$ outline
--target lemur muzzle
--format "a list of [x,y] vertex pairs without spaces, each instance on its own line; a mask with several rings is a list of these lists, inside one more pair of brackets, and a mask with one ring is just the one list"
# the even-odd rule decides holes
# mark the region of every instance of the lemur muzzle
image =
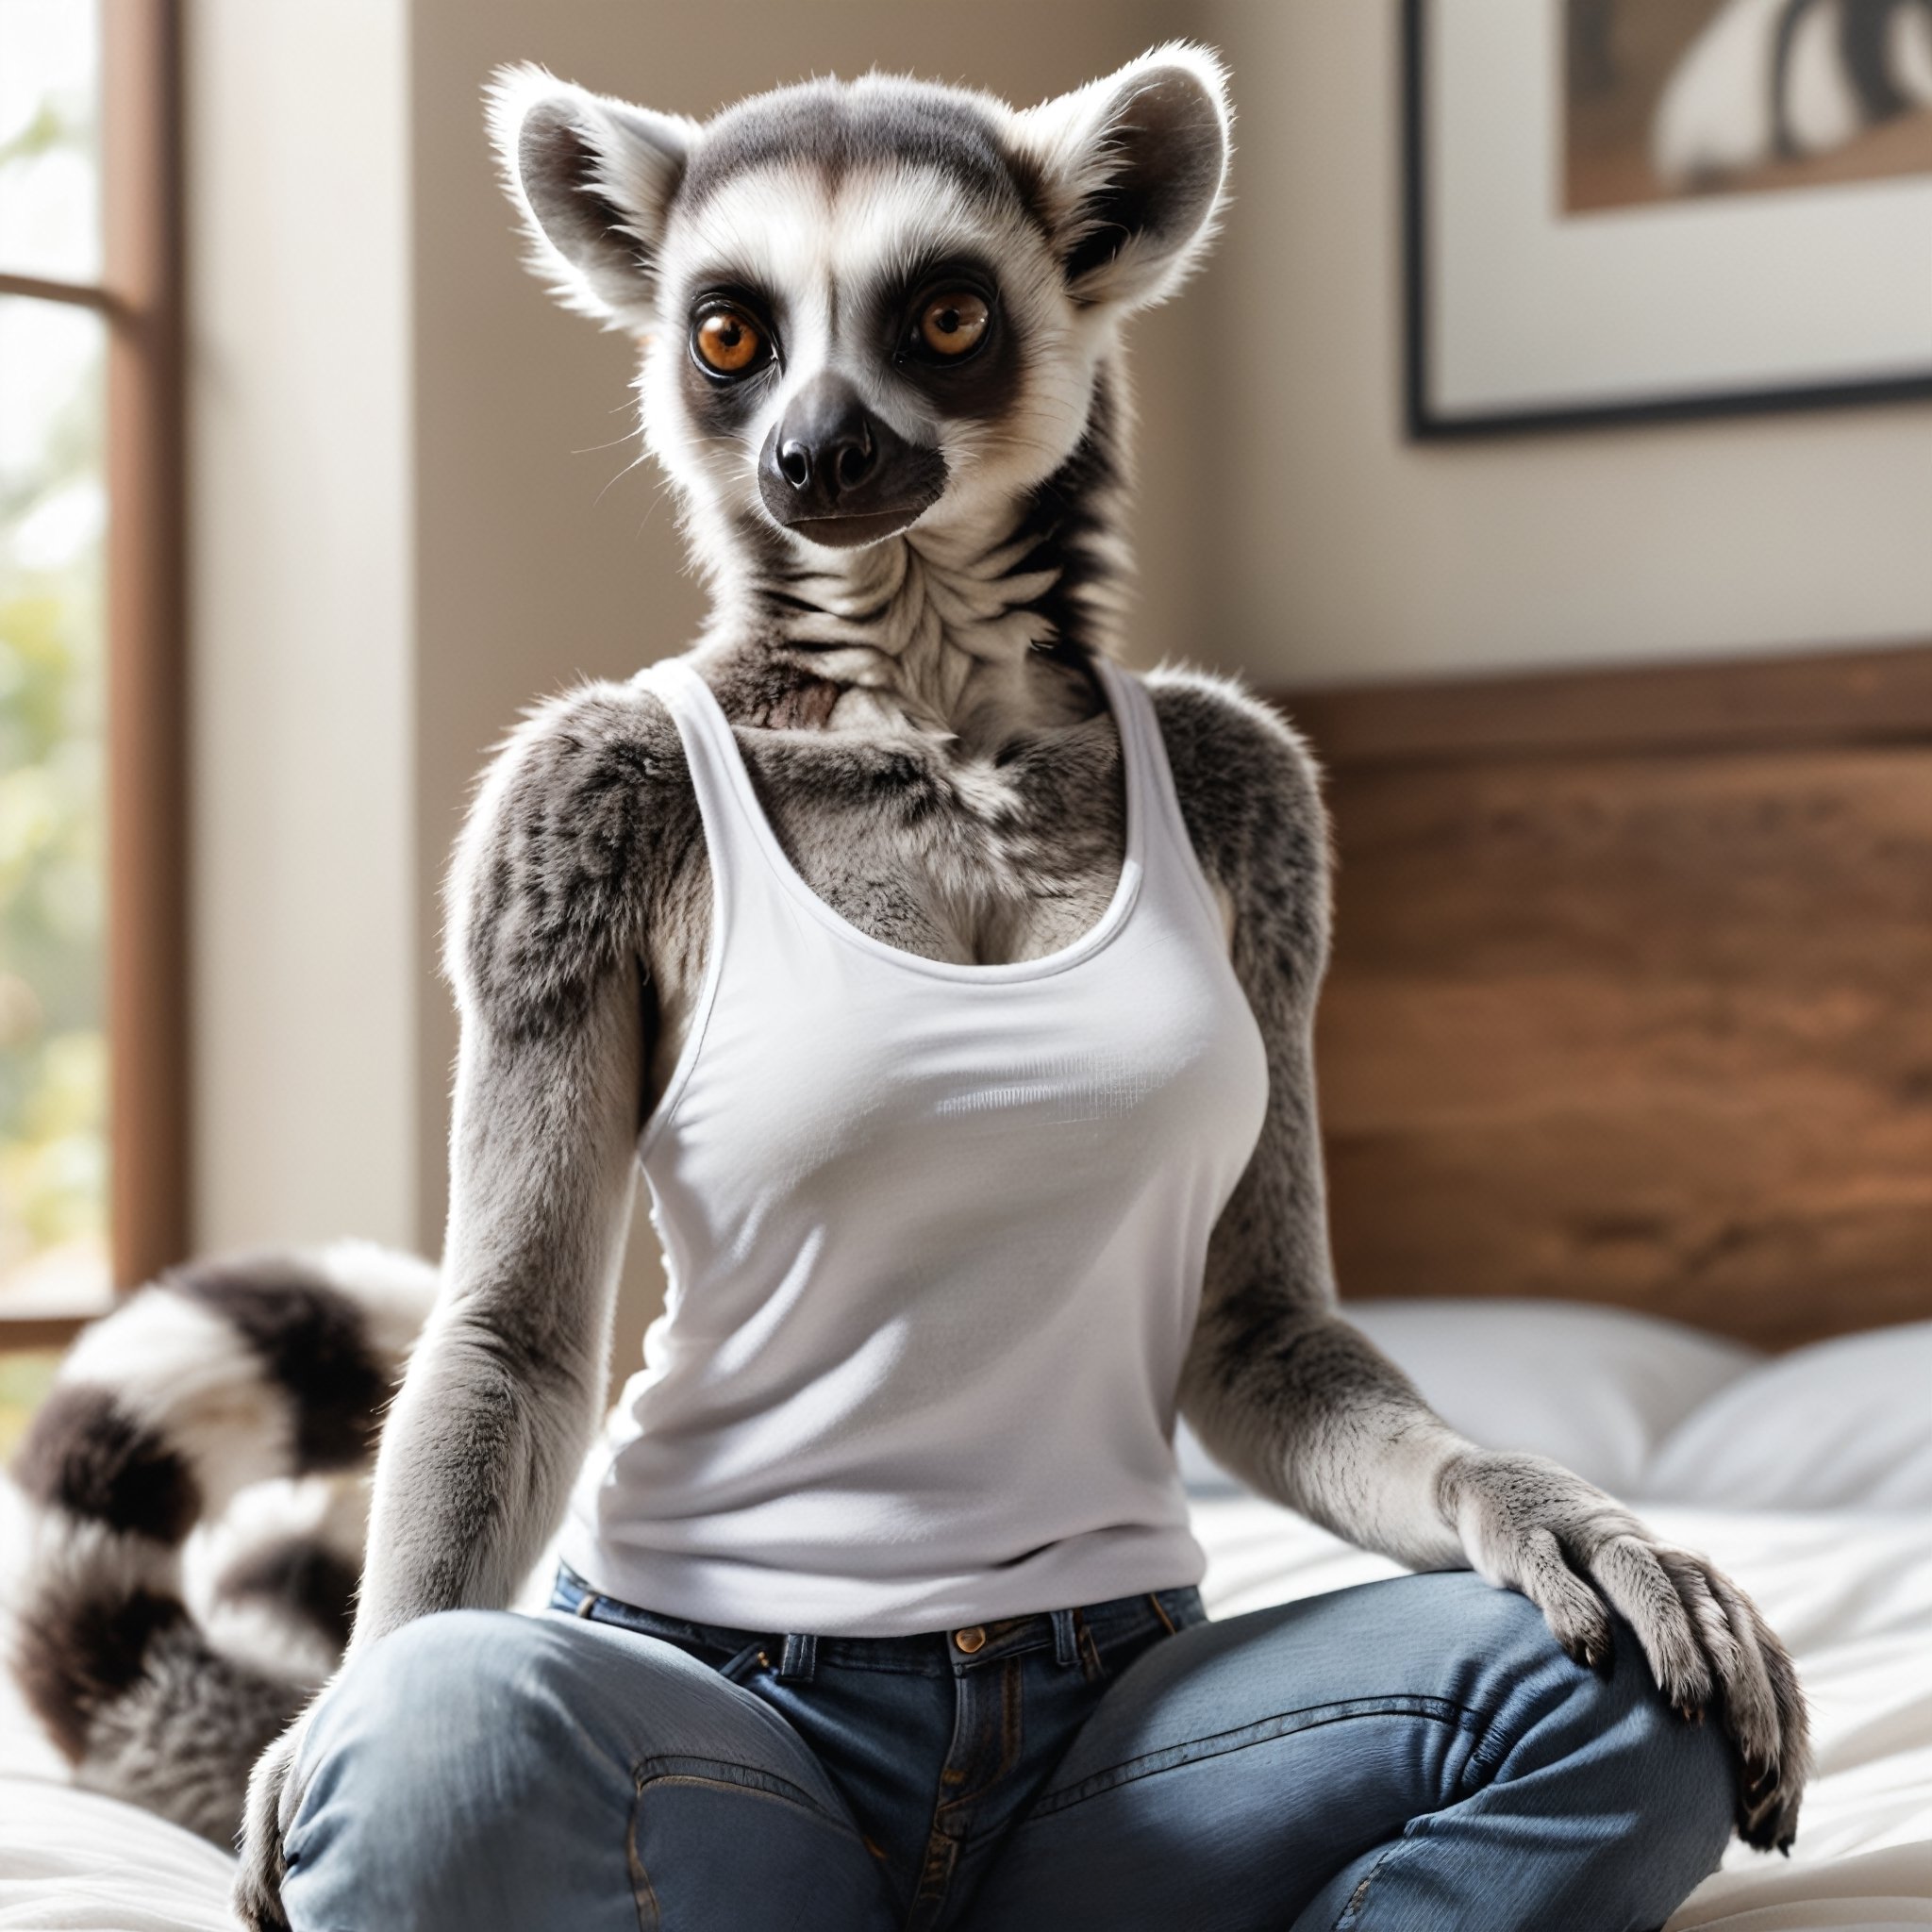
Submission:
[[855,388],[843,377],[826,370],[803,386],[767,439],[759,461],[759,493],[774,520],[812,541],[844,549],[874,541],[908,526],[941,494],[947,472],[942,454],[936,448],[915,446],[867,409]]

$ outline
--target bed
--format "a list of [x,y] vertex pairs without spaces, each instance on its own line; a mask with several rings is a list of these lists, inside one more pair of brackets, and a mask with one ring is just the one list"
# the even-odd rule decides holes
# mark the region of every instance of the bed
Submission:
[[[1672,1922],[1672,1932],[1838,1932],[1838,1928],[1932,1927],[1932,1322],[1842,1338],[1779,1357],[1630,1311],[1531,1301],[1374,1303],[1354,1311],[1377,1341],[1407,1366],[1447,1417],[1481,1439],[1543,1449],[1634,1500],[1661,1530],[1711,1555],[1756,1595],[1798,1656],[1814,1707],[1819,1768],[1791,1859],[1767,1858],[1739,1846]],[[0,1928],[11,1932],[212,1932],[228,1927],[226,1855],[155,1817],[73,1788],[8,1686],[0,1717]],[[1210,1559],[1204,1591],[1214,1613],[1224,1615],[1395,1574],[1391,1564],[1349,1547],[1237,1486],[1183,1439],[1196,1528]]]
[[[1753,1593],[1797,1657],[1811,1703],[1818,1765],[1790,1859],[1768,1858],[1734,1842],[1723,1867],[1671,1921],[1670,1931],[1790,1932],[1932,1926],[1932,1322],[1865,1332],[1774,1357],[1667,1322],[1598,1307],[1510,1301],[1389,1303],[1354,1311],[1450,1419],[1477,1437],[1539,1446],[1629,1498],[1659,1531],[1711,1557]],[[1241,1491],[1193,1457],[1196,1530],[1210,1554],[1207,1596],[1219,1615],[1393,1574],[1396,1570]]]
[[[1716,1560],[1752,1592],[1796,1654],[1813,1704],[1819,1770],[1789,1862],[1737,1848],[1672,1922],[1672,1932],[1820,1932],[1932,1924],[1932,646],[1286,696],[1325,764],[1340,843],[1338,944],[1317,1042],[1339,1271],[1359,1321],[1475,1441],[1553,1454]],[[75,1790],[0,1679],[0,1928],[200,1932],[225,1925],[226,1856],[155,1819]],[[1391,1569],[1235,1487],[1183,1440],[1210,1609],[1222,1615],[1387,1575]]]

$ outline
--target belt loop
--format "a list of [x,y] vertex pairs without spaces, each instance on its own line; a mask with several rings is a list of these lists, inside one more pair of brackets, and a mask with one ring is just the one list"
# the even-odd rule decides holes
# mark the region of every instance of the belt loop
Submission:
[[1082,1664],[1084,1678],[1089,1682],[1098,1682],[1106,1676],[1106,1668],[1089,1625],[1079,1611],[1074,1612],[1074,1622],[1077,1638],[1082,1651]]
[[815,1674],[817,1636],[808,1633],[791,1633],[785,1636],[782,1655],[777,1675],[780,1681],[811,1681]]
[[1061,1668],[1072,1667],[1077,1660],[1074,1612],[1071,1609],[1057,1609],[1051,1613],[1054,1640],[1056,1664]]

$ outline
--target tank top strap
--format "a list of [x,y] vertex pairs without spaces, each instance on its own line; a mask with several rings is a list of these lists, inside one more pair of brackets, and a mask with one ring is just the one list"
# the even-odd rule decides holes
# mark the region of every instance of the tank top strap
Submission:
[[1223,911],[1201,864],[1187,825],[1153,697],[1141,675],[1098,656],[1092,660],[1113,705],[1117,724],[1124,735],[1129,821],[1128,849],[1139,849],[1147,874],[1144,890],[1191,906],[1204,915],[1218,945],[1224,944],[1225,931]]
[[708,858],[713,874],[714,906],[726,912],[726,928],[735,928],[753,908],[768,879],[758,848],[759,827],[744,794],[749,786],[741,754],[724,711],[693,667],[682,658],[672,658],[648,666],[641,680],[663,700],[678,730],[700,813]]

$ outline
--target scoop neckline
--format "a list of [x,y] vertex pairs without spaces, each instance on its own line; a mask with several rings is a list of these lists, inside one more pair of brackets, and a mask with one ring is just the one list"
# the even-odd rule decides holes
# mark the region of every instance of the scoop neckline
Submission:
[[819,922],[849,944],[908,971],[961,983],[998,984],[1044,977],[1067,970],[1102,949],[1117,935],[1138,897],[1144,874],[1143,757],[1139,716],[1125,689],[1125,674],[1102,656],[1091,658],[1120,745],[1125,812],[1124,852],[1114,891],[1096,922],[1065,946],[1039,958],[991,963],[934,959],[885,941],[842,916],[812,888],[786,853],[758,799],[732,724],[703,676],[684,658],[665,660],[708,711],[722,745],[729,781],[754,836],[779,886]]

